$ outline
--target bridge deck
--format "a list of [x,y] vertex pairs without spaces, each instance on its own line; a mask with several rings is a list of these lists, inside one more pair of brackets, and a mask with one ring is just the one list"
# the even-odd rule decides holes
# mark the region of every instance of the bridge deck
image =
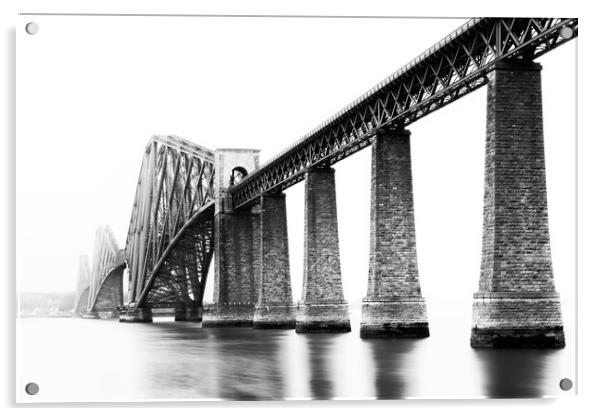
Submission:
[[573,18],[479,18],[470,20],[416,58],[398,70],[289,147],[246,178],[232,189],[233,205],[238,208],[255,203],[261,194],[269,191],[286,189],[301,180],[306,170],[312,166],[331,165],[369,145],[372,138],[378,129],[403,127],[485,85],[487,81],[487,73],[495,64],[507,59],[532,60],[577,36],[578,20]]

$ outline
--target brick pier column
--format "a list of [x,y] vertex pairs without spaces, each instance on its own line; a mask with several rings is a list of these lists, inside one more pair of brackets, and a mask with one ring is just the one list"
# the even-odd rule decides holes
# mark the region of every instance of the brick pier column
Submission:
[[288,329],[295,329],[295,318],[296,308],[293,303],[290,276],[286,207],[286,195],[282,193],[276,194],[264,194],[261,199],[260,234],[260,276],[259,298],[255,311],[253,327],[257,329],[273,328]]
[[471,346],[478,347],[563,347],[565,343],[559,298],[554,286],[549,238],[542,115],[540,64],[534,63],[506,62],[496,66],[489,75],[487,102],[487,123],[482,257],[479,290],[474,296]]
[[252,326],[258,292],[259,271],[255,259],[258,254],[258,232],[259,216],[257,212],[249,209],[230,213],[218,213],[215,218],[215,266],[213,303],[206,308],[203,315],[203,327]]
[[259,151],[252,149],[215,149],[215,184],[217,192],[214,223],[215,238],[214,263],[214,286],[213,303],[206,306],[203,312],[203,327],[248,326],[252,326],[258,296],[260,263],[259,256],[259,211],[256,207],[233,210],[230,189],[234,182],[236,172],[249,174],[259,166]]
[[334,169],[330,168],[311,169],[306,173],[305,194],[305,235],[303,291],[302,298],[298,305],[296,332],[350,332],[350,325],[348,307],[343,295],[340,264]]
[[410,143],[410,132],[406,130],[377,132],[372,148],[371,207],[370,230],[370,258],[367,296],[363,299],[360,333],[361,338],[386,337],[429,337],[429,332],[425,301],[421,293],[417,262],[413,200]]

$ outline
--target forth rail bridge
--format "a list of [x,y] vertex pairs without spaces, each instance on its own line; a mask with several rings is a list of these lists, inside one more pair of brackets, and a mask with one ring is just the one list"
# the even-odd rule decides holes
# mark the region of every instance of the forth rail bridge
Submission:
[[[472,347],[563,347],[565,343],[559,296],[554,285],[549,238],[545,170],[540,65],[534,60],[579,35],[577,18],[473,18],[262,166],[256,149],[219,149],[212,151],[175,136],[154,136],[145,148],[125,248],[120,250],[108,226],[98,229],[91,267],[86,257],[81,258],[75,311],[86,317],[119,316],[123,322],[153,322],[153,309],[172,308],[177,320],[202,322],[202,327],[249,326],[256,328],[294,328],[298,333],[350,331],[348,305],[344,299],[340,268],[334,164],[368,146],[372,146],[370,241],[368,288],[362,307],[360,337],[429,337],[428,319],[417,268],[409,124],[487,85],[487,124],[481,273],[478,288],[473,298]],[[305,188],[304,266],[302,299],[295,305],[291,291],[285,195],[282,191],[304,179]],[[206,283],[213,256],[214,272],[213,303],[203,305]],[[125,267],[130,273],[126,300],[123,292]]]

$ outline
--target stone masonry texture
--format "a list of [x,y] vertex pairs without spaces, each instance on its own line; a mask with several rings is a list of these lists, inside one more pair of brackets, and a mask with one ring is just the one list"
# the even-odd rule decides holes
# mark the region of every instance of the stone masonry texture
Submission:
[[475,295],[473,306],[473,326],[471,344],[476,347],[531,346],[536,347],[564,347],[564,338],[559,299],[554,286],[548,224],[541,90],[541,65],[530,62],[503,62],[490,71],[487,98],[487,121],[482,256],[479,290]]
[[259,253],[260,237],[259,232],[260,222],[259,213],[256,208],[232,211],[231,196],[229,191],[231,174],[234,168],[242,168],[249,173],[257,169],[259,162],[259,151],[252,149],[216,149],[216,171],[215,184],[217,192],[215,221],[214,286],[213,303],[203,308],[203,326],[251,326],[259,291],[260,267]]
[[260,247],[259,251],[260,269],[260,279],[258,303],[255,310],[254,323],[254,328],[295,328],[295,318],[296,308],[293,303],[290,275],[288,240],[286,209],[286,196],[282,193],[266,194],[261,197],[260,232]]
[[215,218],[215,278],[213,299],[214,303],[205,309],[203,320],[203,326],[252,326],[255,305],[257,301],[259,285],[259,261],[257,261],[259,241],[258,234],[259,216],[252,210],[242,210],[232,213],[218,213]]
[[422,297],[418,273],[414,217],[410,143],[410,132],[406,130],[378,131],[372,146],[371,206],[370,229],[370,256],[367,294],[363,302],[360,336],[364,338],[373,337],[423,337],[429,335],[425,301]]
[[304,273],[302,299],[299,303],[296,327],[296,332],[329,331],[350,331],[348,308],[343,293],[340,264],[335,181],[334,169],[330,168],[310,169],[306,174],[305,193],[305,230],[304,253]]

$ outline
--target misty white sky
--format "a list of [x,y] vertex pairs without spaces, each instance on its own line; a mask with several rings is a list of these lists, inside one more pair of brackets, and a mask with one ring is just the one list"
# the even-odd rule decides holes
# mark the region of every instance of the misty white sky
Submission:
[[[34,17],[41,30],[33,37],[20,30],[32,17],[18,16],[17,29],[17,279],[21,291],[74,291],[79,254],[90,253],[96,227],[101,224],[111,225],[120,244],[124,245],[144,146],[153,134],[174,134],[209,148],[242,147],[259,148],[264,162],[463,23],[456,19],[315,19],[112,17]],[[455,298],[469,305],[478,285],[481,243],[486,89],[482,89],[408,127],[411,131],[418,258],[423,292],[429,303]],[[571,317],[574,292],[575,73],[576,45],[572,41],[540,59],[543,66],[544,123],[551,240],[556,284],[563,299],[565,317]],[[343,281],[346,298],[355,303],[365,295],[368,271],[370,150],[365,150],[335,165]],[[295,301],[301,297],[303,242],[303,182],[287,190],[289,234],[293,291]]]

